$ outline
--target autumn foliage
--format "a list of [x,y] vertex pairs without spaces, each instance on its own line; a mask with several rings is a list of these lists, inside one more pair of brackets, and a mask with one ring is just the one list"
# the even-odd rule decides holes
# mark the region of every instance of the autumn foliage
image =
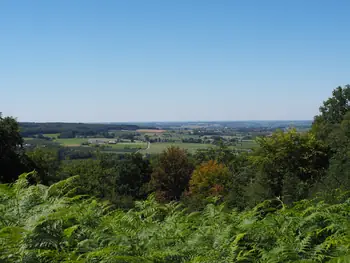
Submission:
[[158,158],[156,166],[152,174],[151,181],[151,185],[156,194],[158,200],[164,201],[179,200],[182,194],[186,189],[188,185],[193,168],[193,164],[189,160],[188,155],[186,151],[177,147],[169,147]]
[[192,196],[202,197],[207,196],[220,196],[226,193],[228,189],[230,182],[230,172],[228,168],[224,165],[216,162],[216,161],[211,160],[204,163],[197,167],[194,171],[192,175],[191,179],[189,183],[189,195]]

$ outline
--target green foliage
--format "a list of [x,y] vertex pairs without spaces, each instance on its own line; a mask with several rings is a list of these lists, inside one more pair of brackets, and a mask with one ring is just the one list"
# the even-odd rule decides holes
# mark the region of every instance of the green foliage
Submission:
[[324,105],[320,107],[320,116],[325,122],[334,124],[339,123],[342,121],[343,117],[350,109],[350,85],[345,85],[344,87],[340,87],[340,86],[333,90],[332,95],[332,97],[327,100],[322,104]]
[[340,188],[346,191],[350,190],[350,161],[349,163],[350,157],[350,112],[345,114],[343,119],[341,123],[337,125],[333,125],[332,130],[328,135],[328,143],[330,151],[330,163],[329,168],[325,177],[318,183],[316,187],[315,192],[322,192],[325,199],[326,196],[331,197],[332,191],[337,188]]
[[85,199],[80,196],[74,196],[74,181],[80,179],[73,177],[48,187],[43,185],[29,186],[24,173],[14,185],[0,185],[0,262],[8,263],[25,262],[75,262],[183,262],[298,262],[347,262],[350,256],[350,200],[346,199],[337,204],[332,205],[316,200],[299,202],[293,208],[280,203],[281,209],[271,209],[271,202],[265,201],[254,208],[240,213],[226,208],[224,204],[218,206],[210,204],[200,213],[188,213],[176,203],[158,204],[152,195],[147,200],[135,202],[135,209],[127,211],[113,210],[105,203],[92,199]]
[[100,198],[109,200],[116,205],[127,208],[133,205],[133,200],[137,200],[141,198],[145,198],[147,194],[147,185],[150,180],[152,170],[149,161],[145,159],[139,154],[129,154],[122,157],[111,154],[99,154],[96,159],[78,160],[68,161],[61,165],[60,178],[67,178],[78,175],[79,179],[76,182],[76,188],[80,194],[86,194]]
[[109,131],[124,130],[136,130],[140,127],[136,125],[120,124],[102,124],[70,123],[56,123],[52,122],[46,123],[34,123],[24,122],[20,123],[22,136],[27,137],[34,135],[41,134],[59,134],[66,138],[70,138],[74,135],[85,136],[94,136],[100,134],[108,134]]
[[350,85],[345,85],[344,87],[340,87],[340,86],[333,90],[332,96],[322,103],[324,104],[320,108],[320,114],[315,117],[314,122],[312,127],[312,131],[316,134],[317,137],[323,140],[329,140],[329,135],[333,129],[336,125],[341,123],[345,115],[350,109]]
[[266,137],[258,139],[259,147],[255,152],[253,156],[250,157],[252,161],[258,168],[259,173],[256,179],[256,183],[263,186],[263,191],[262,195],[263,199],[267,198],[280,197],[288,203],[308,197],[309,192],[309,188],[313,186],[316,181],[321,179],[327,169],[328,163],[327,148],[322,142],[318,141],[312,133],[299,134],[295,129],[287,132],[280,131],[273,134],[272,137]]
[[[251,153],[239,154],[221,143],[220,147],[199,151],[192,156],[185,150],[171,146],[151,161],[139,154],[115,155],[98,152],[94,154],[64,149],[36,149],[24,155],[18,125],[15,119],[0,117],[0,181],[11,184],[0,184],[0,262],[166,262],[277,262],[350,262],[350,110],[350,85],[333,90],[333,96],[324,103],[315,119],[312,132],[302,133],[292,130],[275,132],[269,137],[257,138],[258,148]],[[106,133],[116,126],[104,127],[79,124],[76,128],[68,130],[70,138],[76,134]],[[57,129],[63,134],[71,124],[25,124],[28,133],[38,129]],[[63,156],[84,156],[93,158],[83,160],[69,160]],[[31,167],[35,168],[35,172],[23,174],[15,181],[19,174]],[[318,199],[304,200],[314,195]],[[42,184],[34,184],[37,177]],[[78,131],[85,126],[86,131]]]
[[14,118],[10,117],[2,117],[0,112],[0,182],[4,183],[13,182],[18,178],[18,175],[26,171],[26,168],[28,164],[28,160],[26,160],[23,150],[23,140],[19,132],[19,127],[17,122]]
[[109,174],[110,171],[107,170],[102,167],[99,160],[87,159],[89,160],[76,160],[67,162],[61,167],[60,178],[68,178],[72,176],[79,176],[79,178],[76,182],[77,191],[81,194],[86,194],[100,198],[108,198],[113,195],[113,189],[114,184],[113,179]]
[[207,162],[211,160],[214,160],[227,166],[231,165],[238,158],[232,149],[229,149],[228,147],[221,143],[217,148],[212,147],[207,149],[197,150],[197,151],[194,156],[197,165],[199,165],[205,162]]
[[55,149],[40,148],[36,148],[33,150],[27,152],[27,155],[32,162],[34,167],[38,174],[42,184],[49,185],[58,181],[60,179],[57,177],[60,167],[59,152]]
[[150,181],[151,177],[152,169],[149,161],[143,158],[141,154],[130,154],[125,156],[125,158],[119,161],[115,168],[117,172],[116,185],[117,189],[116,190],[119,195],[126,196],[131,196],[136,199],[145,198],[147,194],[146,184]]
[[329,150],[329,168],[325,177],[320,180],[315,187],[314,192],[321,193],[324,198],[332,199],[333,190],[339,187],[346,191],[350,190],[350,172],[349,174],[350,168],[350,116],[350,85],[346,85],[345,87],[339,87],[332,92],[332,97],[325,101],[320,109],[320,115],[316,116],[313,125],[313,132],[320,138],[326,142]]

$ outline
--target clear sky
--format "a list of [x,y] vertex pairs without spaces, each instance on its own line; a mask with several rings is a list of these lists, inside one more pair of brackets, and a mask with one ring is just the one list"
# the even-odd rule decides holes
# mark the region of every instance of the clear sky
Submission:
[[19,121],[77,121],[84,122],[222,120],[261,120],[310,119],[317,113],[322,101],[329,97],[333,88],[350,82],[350,0],[255,0],[158,0],[129,0],[93,1],[83,0],[29,1],[0,0],[0,112],[17,117]]

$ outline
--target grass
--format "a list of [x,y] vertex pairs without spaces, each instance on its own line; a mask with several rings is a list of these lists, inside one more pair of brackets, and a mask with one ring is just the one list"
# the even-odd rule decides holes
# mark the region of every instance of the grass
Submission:
[[[217,147],[217,146],[210,144],[187,143],[186,143],[177,142],[175,143],[151,143],[150,148],[146,150],[141,150],[140,153],[156,154],[160,153],[170,146],[177,146],[184,149],[188,150],[188,152],[193,153],[200,149],[206,149],[212,147]],[[236,146],[232,146],[229,148],[234,149],[241,149],[245,150],[252,149],[257,147],[257,145],[255,141],[243,141],[242,143],[238,143]]]
[[149,129],[139,129],[137,130],[136,131],[136,132],[143,133],[154,133],[152,134],[157,133],[161,133],[165,132],[165,130]]
[[146,150],[142,150],[141,153],[156,154],[160,153],[161,152],[167,148],[171,146],[177,146],[184,149],[188,150],[190,153],[194,153],[196,150],[200,149],[204,149],[209,148],[214,146],[210,144],[206,144],[188,143],[151,143],[150,148]]
[[[143,149],[147,148],[147,143],[137,142],[133,143],[127,143],[107,144],[103,144],[104,148],[105,151],[122,152],[129,152],[133,150],[136,150]],[[83,143],[88,141],[88,139],[84,138],[71,138],[67,139],[60,139],[54,140],[64,146],[70,147],[79,146]],[[88,138],[91,139],[100,139],[98,138]],[[109,140],[104,138],[103,138],[103,140]],[[93,145],[89,145],[90,147]]]
[[59,133],[55,133],[51,134],[43,134],[43,136],[53,138],[59,138],[57,137],[61,134]]
[[88,141],[87,139],[83,138],[67,138],[63,139],[57,139],[54,141],[64,146],[79,146],[83,143]]
[[[179,141],[174,143],[151,143],[150,148],[146,150],[147,146],[147,143],[138,141],[133,143],[129,142],[125,142],[114,144],[104,144],[103,151],[119,153],[131,152],[135,152],[139,150],[141,153],[154,154],[159,154],[167,148],[171,146],[177,146],[187,150],[191,153],[195,153],[199,149],[206,149],[212,147],[216,147],[215,145],[209,144],[187,143],[183,143]],[[67,138],[65,139],[55,139],[52,141],[67,147],[74,147],[81,146],[81,144],[89,140],[85,138]],[[234,146],[230,146],[231,149],[235,149],[244,151],[249,149],[253,149],[257,147],[257,143],[253,140],[247,140],[238,143]],[[43,136],[57,138],[57,134],[45,134]],[[104,138],[88,138],[90,139],[94,139],[109,140]],[[28,142],[34,139],[32,138],[24,138]],[[192,135],[184,135],[188,138],[192,137],[196,137]],[[42,143],[48,143],[50,142],[44,141]],[[175,135],[172,139],[174,139]]]
[[139,150],[147,148],[147,143],[143,143],[138,142],[134,143],[121,143],[109,145],[105,145],[104,149],[103,147],[103,152],[120,154],[131,153],[139,151]]
[[[48,144],[57,143],[63,146],[68,147],[74,147],[81,146],[83,142],[84,143],[88,142],[87,138],[65,138],[55,139],[51,141],[41,140],[43,139],[36,139],[28,137],[27,136],[24,140],[24,141],[29,142],[35,141],[36,144]],[[105,145],[106,151],[118,151],[123,152],[125,149],[125,152],[130,152],[135,151],[141,149],[146,149],[147,147],[147,143],[141,142],[137,142],[133,143],[129,142],[120,142],[122,143],[112,144],[103,144],[104,147]],[[44,136],[49,137],[55,138],[57,134],[44,134]],[[110,139],[102,138],[88,138],[90,139],[98,139],[107,141]],[[89,145],[90,148],[94,145]]]
[[147,143],[142,143],[138,142],[136,143],[122,143],[112,144],[108,144],[105,146],[109,146],[113,149],[143,149],[147,148]]

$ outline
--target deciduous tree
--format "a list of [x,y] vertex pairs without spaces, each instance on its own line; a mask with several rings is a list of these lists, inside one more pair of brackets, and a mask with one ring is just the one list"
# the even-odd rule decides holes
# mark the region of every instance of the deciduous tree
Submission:
[[20,134],[19,126],[17,122],[14,118],[10,117],[2,117],[0,112],[0,182],[5,183],[14,182],[18,177],[22,173],[26,171],[26,161],[23,149],[23,139]]
[[168,147],[164,152],[160,154],[151,177],[151,186],[155,191],[157,195],[158,199],[166,201],[175,200],[179,200],[182,194],[188,186],[188,183],[190,179],[190,176],[194,168],[188,157],[188,155],[186,151],[177,147]]
[[[318,180],[323,176],[328,166],[327,148],[322,142],[318,141],[312,133],[300,134],[294,129],[286,132],[280,131],[273,134],[272,137],[266,137],[258,139],[259,147],[251,158],[254,163],[257,167],[259,172],[256,183],[262,185],[265,192],[264,198],[280,197],[287,201],[293,201],[307,197],[309,188]],[[294,177],[291,182],[290,177]]]
[[200,198],[204,198],[210,196],[223,196],[227,193],[232,182],[229,169],[225,166],[216,162],[216,161],[211,160],[204,163],[197,167],[192,174],[191,179],[189,183],[189,194]]
[[51,184],[59,181],[60,179],[58,175],[60,168],[59,153],[57,149],[36,148],[32,151],[29,151],[27,154],[33,165],[33,167],[36,171],[40,179],[40,182],[45,185],[51,185]]

